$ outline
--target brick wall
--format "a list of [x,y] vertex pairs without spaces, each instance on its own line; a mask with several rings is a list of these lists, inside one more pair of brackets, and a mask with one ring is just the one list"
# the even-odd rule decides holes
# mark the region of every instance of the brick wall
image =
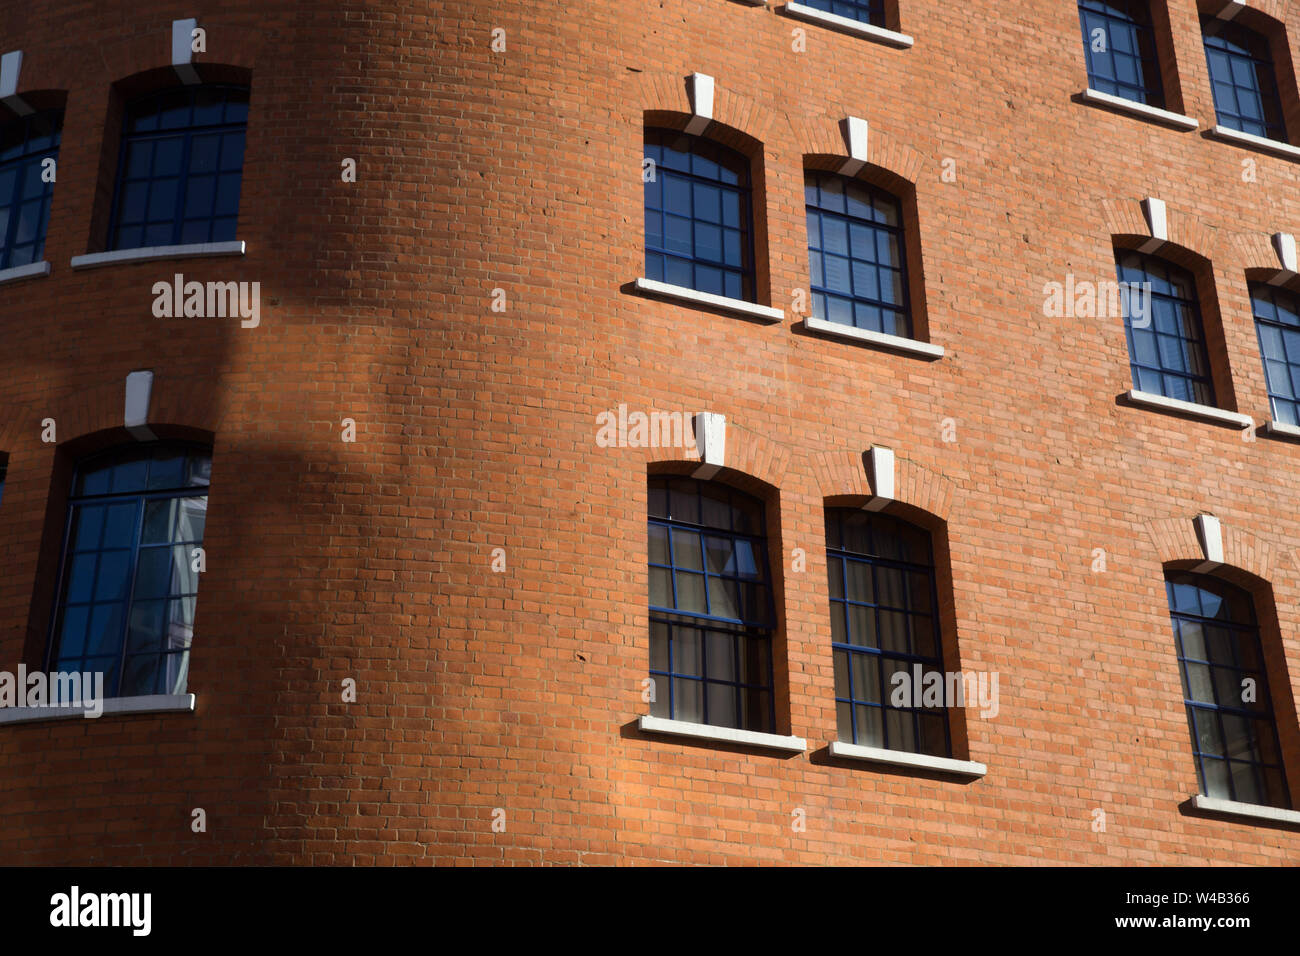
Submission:
[[[1127,863],[1289,863],[1300,851],[1296,830],[1187,815],[1181,807],[1198,789],[1161,569],[1201,558],[1190,522],[1203,511],[1222,519],[1230,571],[1276,603],[1270,653],[1290,710],[1279,709],[1292,793],[1300,793],[1300,560],[1296,444],[1118,402],[1131,386],[1122,320],[1044,317],[1044,282],[1114,279],[1114,249],[1148,238],[1138,201],[1152,195],[1168,203],[1170,254],[1200,267],[1236,409],[1263,423],[1270,415],[1244,272],[1277,266],[1266,237],[1300,227],[1295,163],[1077,102],[1087,83],[1074,4],[898,0],[898,23],[917,43],[898,50],[733,0],[596,3],[151,2],[75,5],[33,0],[0,4],[0,38],[25,54],[22,90],[67,90],[67,110],[46,250],[52,275],[0,288],[0,450],[10,454],[0,525],[0,669],[13,669],[43,642],[42,539],[63,520],[55,476],[79,441],[121,439],[122,382],[133,368],[155,370],[155,422],[213,436],[213,485],[190,683],[197,712],[0,727],[0,861],[8,863]],[[595,415],[624,403],[637,410],[719,411],[729,419],[726,479],[765,498],[779,594],[778,730],[808,738],[809,752],[793,756],[646,736],[636,729],[647,662],[646,473],[690,467],[675,450],[598,448]],[[860,455],[874,443],[896,450],[900,500],[943,531],[951,579],[944,645],[961,669],[1001,674],[1000,715],[965,714],[966,755],[989,766],[977,781],[830,760],[824,749],[836,734],[822,513],[826,499],[869,493]],[[252,95],[239,231],[247,256],[73,270],[68,259],[92,249],[114,84],[168,64],[171,20],[192,16],[209,32],[204,62],[250,70]],[[716,77],[713,136],[751,151],[757,176],[759,301],[787,312],[771,326],[630,293],[642,269],[641,140],[646,121],[685,125],[690,72]],[[926,329],[947,354],[934,363],[806,333],[789,306],[808,281],[802,170],[846,151],[837,124],[849,114],[869,120],[871,171],[914,189]],[[151,286],[172,277],[262,282],[262,321],[154,319]],[[1182,110],[1209,126],[1215,118],[1194,0],[1167,0]],[[1251,4],[1285,21],[1291,44],[1300,33],[1295,4]],[[40,442],[41,419],[57,420],[59,446]],[[343,158],[358,159],[358,182],[340,181]],[[340,441],[341,419],[357,421],[357,442]],[[206,809],[207,833],[191,832],[192,809]],[[343,679],[357,681],[357,703],[341,701]]]

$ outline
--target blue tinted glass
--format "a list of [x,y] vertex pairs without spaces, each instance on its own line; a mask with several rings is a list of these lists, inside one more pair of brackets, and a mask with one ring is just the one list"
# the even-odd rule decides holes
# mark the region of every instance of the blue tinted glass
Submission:
[[239,175],[224,174],[218,177],[214,213],[217,217],[234,215],[238,208],[241,181]]
[[245,143],[245,137],[243,133],[229,134],[222,137],[220,167],[223,172],[236,171],[241,170]]
[[[753,271],[748,218],[750,205],[749,160],[706,139],[660,129],[646,131],[646,158],[657,161],[656,182],[645,189],[645,230],[647,270],[655,273],[648,277],[704,292],[753,300]],[[216,210],[222,213],[220,190]]]
[[18,118],[0,126],[0,270],[39,261],[42,256],[54,183],[49,181],[58,152],[62,115],[61,111],[45,111]]
[[175,136],[157,140],[153,144],[153,164],[151,173],[153,177],[170,177],[179,175],[181,171],[182,156],[186,145],[186,139],[182,136]]
[[122,156],[113,207],[112,248],[126,248],[206,241],[211,238],[233,238],[238,209],[248,94],[247,89],[215,85],[178,88],[137,100],[128,106],[123,136]]
[[1139,390],[1202,405],[1215,406],[1215,397],[1194,280],[1190,273],[1164,260],[1132,251],[1122,251],[1117,254],[1117,278],[1130,287],[1130,301],[1147,303],[1144,315],[1131,305],[1125,308],[1125,325],[1134,386]]
[[807,6],[843,17],[883,28],[885,24],[885,13],[883,0],[803,0]]
[[1218,124],[1232,129],[1275,140],[1286,141],[1287,137],[1273,63],[1268,40],[1238,23],[1202,16],[1201,23]]
[[762,503],[719,484],[687,478],[650,478],[650,611],[651,633],[650,672],[663,691],[652,707],[660,716],[768,732],[774,725],[771,649],[773,613],[767,566]]
[[[211,460],[205,453],[159,444],[132,448],[122,453],[85,462],[78,470],[69,507],[68,550],[64,557],[58,607],[51,639],[50,660],[61,667],[104,671],[109,696],[140,693],[143,688],[160,687],[169,694],[183,690],[184,659],[190,644],[198,576],[189,569],[189,551],[202,543],[206,512],[206,492]],[[166,685],[154,683],[154,674],[166,675]]]
[[[813,317],[876,332],[912,336],[910,313],[906,299],[901,239],[901,216],[896,198],[859,181],[828,172],[808,171],[805,180]],[[892,272],[882,274],[879,263],[897,266],[897,276]]]
[[1300,424],[1300,393],[1296,387],[1300,382],[1300,332],[1295,331],[1300,313],[1300,297],[1289,290],[1253,282],[1250,287],[1253,311],[1274,421],[1284,424]]
[[221,149],[222,138],[218,133],[193,137],[191,148],[189,170],[191,174],[216,172],[218,168],[218,162]]
[[124,224],[134,224],[144,220],[147,207],[149,191],[149,182],[128,183],[124,188],[120,203],[119,213],[120,221]]
[[1164,107],[1164,101],[1154,34],[1147,0],[1079,0],[1079,15],[1090,88],[1101,92],[1157,107]]
[[[1179,661],[1189,725],[1202,792],[1208,796],[1279,807],[1290,807],[1281,759],[1262,646],[1253,598],[1249,593],[1214,577],[1186,572],[1168,572],[1166,579],[1169,607]],[[1245,700],[1240,689],[1248,678],[1257,688],[1252,700]]]
[[178,179],[156,179],[152,181],[147,212],[147,219],[150,223],[165,220],[171,221],[175,216],[177,205],[176,199]]

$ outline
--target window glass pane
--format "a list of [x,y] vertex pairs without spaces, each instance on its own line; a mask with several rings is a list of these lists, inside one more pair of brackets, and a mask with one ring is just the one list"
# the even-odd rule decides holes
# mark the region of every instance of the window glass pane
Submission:
[[737,689],[734,685],[714,683],[710,682],[707,686],[707,698],[708,720],[712,725],[727,727],[736,727],[738,723],[737,705],[738,707]]
[[885,709],[887,741],[890,749],[912,752],[917,751],[913,715],[911,711],[896,709],[891,707]]
[[674,630],[671,650],[672,656],[672,668],[674,673],[693,676],[703,676],[703,648],[702,635],[698,628],[690,627],[681,627]]
[[1201,765],[1203,770],[1205,791],[1207,796],[1222,799],[1231,799],[1231,795],[1228,781],[1228,768],[1226,762],[1222,760],[1202,758]]
[[[708,581],[709,613],[714,617],[731,618],[742,618],[741,598],[738,585],[732,580],[710,577]],[[743,616],[752,619],[753,614]]]
[[703,702],[703,683],[696,680],[673,679],[673,719],[696,723],[700,723],[704,721]]
[[705,596],[705,579],[703,575],[680,571],[676,575],[677,602],[677,609],[698,614],[709,614]]
[[858,652],[852,654],[852,679],[854,700],[861,702],[881,703],[881,692],[878,655]]
[[[855,707],[857,738],[854,742],[859,745],[864,746],[880,747],[884,746],[883,713],[882,709],[878,707],[860,705]],[[894,746],[894,741],[890,740],[894,750],[904,748]]]
[[849,660],[850,652],[846,650],[833,650],[835,692],[836,698],[846,698],[850,697],[849,676],[850,665]]
[[60,651],[62,656],[66,659],[79,657],[84,651],[86,631],[89,621],[89,608],[85,606],[68,606],[65,611],[62,621]]
[[649,598],[651,607],[671,608],[674,606],[673,600],[671,571],[667,569],[651,567],[649,571]]

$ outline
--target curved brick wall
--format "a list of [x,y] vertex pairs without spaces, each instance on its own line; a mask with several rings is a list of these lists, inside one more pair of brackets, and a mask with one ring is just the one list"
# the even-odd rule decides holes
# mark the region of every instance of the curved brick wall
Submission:
[[[190,681],[196,713],[0,726],[0,863],[827,862],[1283,863],[1300,853],[1297,830],[1188,815],[1181,807],[1198,789],[1164,594],[1162,564],[1198,560],[1192,516],[1215,513],[1240,580],[1270,585],[1280,627],[1266,631],[1290,698],[1300,697],[1298,445],[1116,402],[1131,386],[1121,320],[1044,317],[1044,282],[1114,278],[1113,246],[1147,234],[1138,201],[1159,196],[1187,261],[1208,260],[1210,346],[1230,373],[1236,409],[1263,423],[1270,415],[1243,272],[1274,265],[1266,237],[1300,226],[1294,163],[1075,102],[1087,84],[1073,4],[899,0],[913,49],[893,49],[732,0],[581,2],[229,2],[65,4],[39,0],[0,5],[0,38],[24,54],[21,91],[66,90],[67,110],[46,250],[52,274],[0,288],[0,451],[10,454],[0,522],[0,670],[40,662],[42,542],[59,462],[86,444],[122,439],[122,381],[135,368],[155,371],[153,423],[213,436],[213,485]],[[726,414],[728,481],[766,496],[778,572],[778,731],[807,738],[809,752],[792,756],[645,735],[636,728],[647,661],[646,472],[693,467],[678,450],[598,447],[595,415],[618,407]],[[951,572],[944,645],[961,668],[1001,674],[1000,715],[953,720],[988,774],[972,782],[828,759],[835,723],[822,512],[825,499],[869,493],[860,457],[874,443],[896,450],[899,501],[945,525]],[[71,270],[70,257],[99,249],[112,84],[169,64],[171,21],[193,15],[209,34],[204,62],[249,71],[252,94],[239,229],[246,256]],[[636,295],[629,286],[642,272],[641,134],[646,121],[684,127],[691,109],[683,77],[697,71],[717,79],[712,137],[757,154],[759,301],[786,310],[771,326]],[[869,120],[871,175],[913,187],[926,327],[946,355],[934,363],[804,333],[790,305],[808,279],[802,168],[846,157],[838,122],[849,114]],[[189,279],[261,281],[262,322],[153,318],[151,285],[177,272]],[[1168,0],[1184,112],[1212,124],[1213,108],[1193,0]],[[1278,712],[1293,793],[1300,793],[1300,736],[1293,703]],[[58,421],[59,447],[40,442],[45,417]],[[344,157],[359,160],[357,183],[339,181]],[[207,811],[207,833],[191,831],[193,808]],[[343,418],[357,422],[357,442],[340,441]],[[1300,37],[1300,11],[1286,9],[1289,37]],[[1256,182],[1242,182],[1242,159],[1257,160]]]

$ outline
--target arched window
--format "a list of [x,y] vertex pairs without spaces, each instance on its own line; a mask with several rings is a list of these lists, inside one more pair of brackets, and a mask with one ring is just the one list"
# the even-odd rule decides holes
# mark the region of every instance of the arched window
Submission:
[[686,478],[652,477],[649,481],[649,556],[650,674],[656,685],[651,714],[671,719],[770,733],[775,725],[772,650],[774,613],[762,502],[719,483]]
[[1166,576],[1167,595],[1176,642],[1193,745],[1203,795],[1211,797],[1285,808],[1290,807],[1253,598],[1248,592],[1213,577],[1186,572],[1169,572]]
[[[947,709],[942,706],[923,706],[921,681],[916,676],[943,671],[932,546],[929,533],[896,517],[854,509],[831,508],[826,511],[829,586],[838,732],[841,742],[943,757],[952,756]],[[910,690],[907,696],[895,696],[905,686]],[[895,676],[906,675],[906,684]]]
[[0,127],[0,269],[8,269],[42,261],[54,180],[52,165],[44,162],[48,159],[57,160],[63,116],[62,110],[46,110],[13,120]]
[[[1134,387],[1140,391],[1206,406],[1217,405],[1194,276],[1189,272],[1160,258],[1126,250],[1117,254],[1117,272],[1120,283],[1127,284],[1128,294],[1124,297],[1125,325]],[[1138,301],[1146,303],[1141,309],[1135,307]]]
[[1202,16],[1201,23],[1218,124],[1237,131],[1284,142],[1287,138],[1269,40],[1239,23]]
[[646,278],[697,291],[753,302],[755,297],[751,218],[750,162],[746,157],[706,139],[680,132],[649,128],[645,135],[645,158],[652,161],[654,173],[645,183]]
[[1281,424],[1300,426],[1300,296],[1288,291],[1260,283],[1250,283],[1252,305],[1266,378],[1273,420]]
[[1155,40],[1148,0],[1079,0],[1078,6],[1090,89],[1158,108],[1165,106]]
[[813,317],[875,332],[912,338],[912,324],[909,309],[902,219],[898,199],[859,180],[832,173],[811,170],[806,173],[805,184]]
[[110,234],[110,249],[121,249],[235,240],[249,99],[246,86],[204,85],[170,89],[134,100],[127,106]]
[[208,450],[193,446],[159,443],[118,450],[84,460],[77,467],[70,496],[58,595],[48,662],[50,671],[104,672],[105,695],[123,697],[182,693],[185,688],[199,577],[196,550],[202,547],[211,461]]
[[800,0],[804,5],[822,11],[879,27],[886,27],[886,14],[884,0]]

